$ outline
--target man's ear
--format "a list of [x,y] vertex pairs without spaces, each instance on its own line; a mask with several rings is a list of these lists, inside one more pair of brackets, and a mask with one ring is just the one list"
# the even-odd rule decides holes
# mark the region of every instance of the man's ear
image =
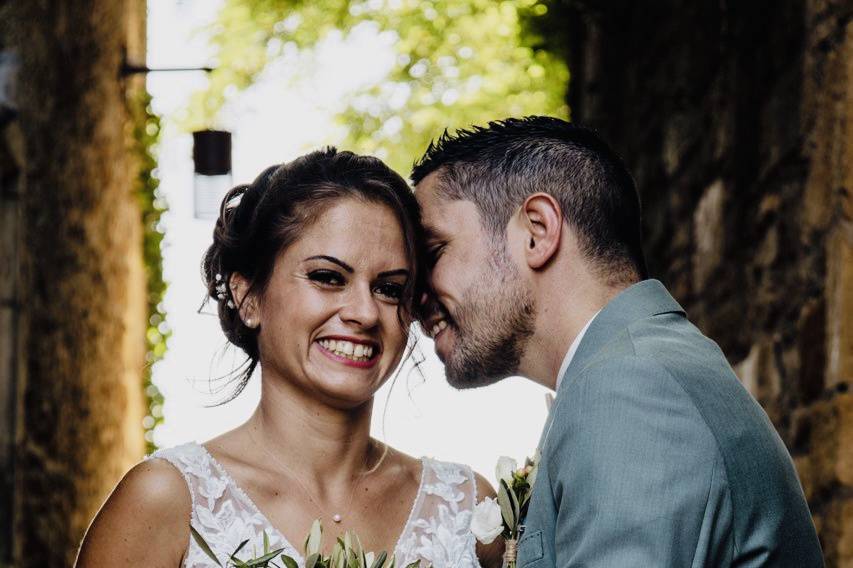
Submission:
[[246,326],[250,328],[257,328],[260,324],[260,313],[255,295],[249,292],[250,288],[250,283],[243,275],[235,272],[231,275],[229,284],[234,303],[239,311],[241,319]]
[[545,267],[550,260],[554,258],[559,248],[562,231],[563,217],[559,203],[550,195],[543,193],[537,193],[528,197],[523,204],[519,212],[526,232],[525,257],[529,267],[534,270]]

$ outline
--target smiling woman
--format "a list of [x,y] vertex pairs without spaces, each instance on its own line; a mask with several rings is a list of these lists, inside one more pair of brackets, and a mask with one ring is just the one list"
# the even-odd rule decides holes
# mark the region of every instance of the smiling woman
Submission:
[[[292,309],[293,299],[318,291],[351,293],[360,279],[372,277],[371,288],[381,289],[379,296],[397,317],[398,327],[408,329],[411,308],[422,278],[420,269],[421,234],[417,204],[404,181],[377,159],[329,149],[304,156],[288,164],[268,168],[252,184],[235,187],[224,199],[221,214],[214,231],[214,241],[205,255],[203,269],[210,297],[217,301],[221,326],[230,342],[244,350],[249,358],[245,369],[235,377],[237,385],[229,400],[241,392],[259,361],[259,341],[286,340],[276,334],[284,332],[278,328],[261,335],[257,312],[263,304],[279,302],[279,314]],[[367,246],[367,251],[388,265],[374,275],[356,274],[353,265],[363,273],[368,258],[357,245]],[[389,288],[394,288],[397,298],[388,298]],[[341,294],[318,294],[339,299]],[[293,329],[292,321],[285,329]]]
[[235,397],[258,367],[261,372],[261,401],[248,422],[204,444],[191,443],[157,452],[127,474],[94,520],[81,549],[78,566],[208,566],[211,554],[226,562],[243,543],[244,550],[280,549],[303,566],[303,557],[290,543],[302,541],[317,518],[337,537],[354,530],[367,550],[387,550],[402,567],[421,560],[423,568],[470,568],[499,565],[501,542],[478,549],[468,524],[478,496],[493,495],[492,488],[467,466],[411,457],[369,437],[375,392],[391,377],[404,356],[416,301],[422,294],[422,238],[417,201],[404,181],[379,160],[329,148],[265,170],[252,184],[236,187],[227,194],[202,268],[210,296],[217,304],[221,326],[228,339],[247,354],[247,366],[236,375]]

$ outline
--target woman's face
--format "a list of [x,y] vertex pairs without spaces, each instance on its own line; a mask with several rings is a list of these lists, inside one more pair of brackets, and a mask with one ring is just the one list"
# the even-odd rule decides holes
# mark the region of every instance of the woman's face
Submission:
[[347,198],[334,203],[277,258],[270,281],[258,304],[260,355],[265,375],[271,372],[335,406],[353,407],[368,401],[388,378],[400,360],[408,338],[398,319],[398,307],[407,281],[412,275],[401,227],[391,209],[384,205]]

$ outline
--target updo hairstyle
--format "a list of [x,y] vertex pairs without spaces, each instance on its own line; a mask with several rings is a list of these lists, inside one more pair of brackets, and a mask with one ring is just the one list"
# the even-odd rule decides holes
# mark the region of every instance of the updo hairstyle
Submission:
[[203,257],[202,271],[209,298],[217,302],[220,324],[228,340],[246,353],[247,361],[234,372],[235,389],[223,402],[230,401],[242,392],[259,362],[257,331],[243,324],[239,308],[228,286],[232,274],[239,273],[251,283],[244,299],[251,294],[262,296],[269,282],[277,256],[292,243],[336,201],[347,197],[384,205],[393,211],[403,232],[405,249],[411,272],[398,307],[398,318],[406,333],[414,314],[416,300],[422,296],[424,272],[421,255],[423,241],[418,204],[405,181],[379,159],[329,147],[264,170],[250,185],[239,185],[230,190],[223,199],[213,235],[213,242]]

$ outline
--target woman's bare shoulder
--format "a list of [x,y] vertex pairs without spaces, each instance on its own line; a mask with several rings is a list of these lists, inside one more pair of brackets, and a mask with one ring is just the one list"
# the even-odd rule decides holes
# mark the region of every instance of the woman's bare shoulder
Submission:
[[109,565],[138,566],[178,566],[189,543],[190,532],[189,527],[192,504],[188,487],[181,474],[174,466],[162,459],[149,459],[134,466],[121,480],[107,499],[90,526],[83,541],[77,563],[80,567]]
[[405,478],[409,484],[420,485],[423,469],[422,460],[405,453],[388,445],[386,455],[383,459],[382,467],[385,468],[392,477],[401,478]]
[[180,508],[182,504],[188,513],[191,506],[191,500],[187,484],[183,476],[178,469],[166,460],[154,457],[139,463],[128,472],[117,486],[116,491],[122,490],[129,497],[145,497],[148,506],[159,508],[167,507],[171,509]]

